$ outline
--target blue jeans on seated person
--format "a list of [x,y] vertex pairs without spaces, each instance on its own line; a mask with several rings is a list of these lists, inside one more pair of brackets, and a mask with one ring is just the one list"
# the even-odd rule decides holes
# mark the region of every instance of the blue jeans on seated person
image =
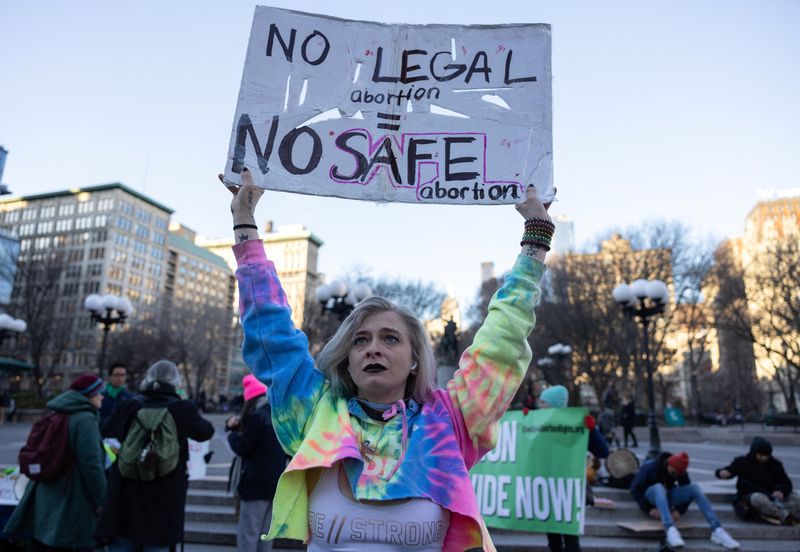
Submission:
[[674,487],[668,491],[660,482],[649,487],[645,492],[645,497],[659,510],[665,530],[674,525],[671,513],[671,508],[690,504],[693,501],[697,503],[698,507],[706,519],[712,531],[721,526],[708,500],[698,485],[694,484]]

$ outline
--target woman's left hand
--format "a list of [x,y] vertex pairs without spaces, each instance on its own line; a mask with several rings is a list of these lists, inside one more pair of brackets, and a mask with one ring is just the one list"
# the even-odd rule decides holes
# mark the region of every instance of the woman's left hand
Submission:
[[525,219],[538,218],[548,220],[550,220],[548,210],[551,203],[543,204],[538,195],[536,188],[532,185],[528,185],[526,192],[526,199],[515,205],[517,210]]

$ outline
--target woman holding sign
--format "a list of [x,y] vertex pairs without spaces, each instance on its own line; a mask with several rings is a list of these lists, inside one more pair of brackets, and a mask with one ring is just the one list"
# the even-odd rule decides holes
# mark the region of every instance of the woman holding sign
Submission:
[[269,536],[304,540],[310,551],[355,549],[382,550],[493,550],[467,471],[495,445],[496,423],[505,412],[528,367],[532,355],[526,338],[534,327],[534,307],[539,297],[545,257],[554,227],[534,188],[528,187],[527,199],[515,206],[525,220],[521,254],[490,303],[488,315],[470,347],[461,355],[459,367],[446,389],[435,389],[435,359],[422,325],[411,312],[377,296],[359,303],[315,360],[309,355],[307,337],[292,325],[290,308],[272,262],[267,259],[255,225],[254,210],[263,191],[253,185],[250,173],[244,169],[241,187],[230,187],[236,246],[245,360],[254,374],[268,386],[274,427],[284,450],[293,457],[277,487]]

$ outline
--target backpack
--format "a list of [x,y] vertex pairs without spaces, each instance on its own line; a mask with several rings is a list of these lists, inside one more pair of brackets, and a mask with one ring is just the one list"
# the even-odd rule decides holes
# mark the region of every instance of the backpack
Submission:
[[18,458],[21,472],[33,481],[44,481],[57,478],[72,468],[74,463],[74,457],[69,444],[69,414],[62,412],[50,412],[34,424],[25,444],[20,451]]
[[174,471],[178,464],[180,451],[177,430],[174,419],[167,408],[141,408],[137,413],[136,417],[125,438],[118,455],[117,464],[121,475],[126,478],[146,482],[162,477]]

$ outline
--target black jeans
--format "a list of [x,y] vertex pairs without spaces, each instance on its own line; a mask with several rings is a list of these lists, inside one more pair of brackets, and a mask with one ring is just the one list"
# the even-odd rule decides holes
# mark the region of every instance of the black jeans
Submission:
[[30,552],[92,552],[92,548],[66,548],[52,547],[34,539],[32,539],[30,546]]
[[633,427],[624,426],[624,439],[625,447],[629,446],[628,445],[628,439],[629,435],[632,439],[634,448],[638,446],[638,442],[636,437],[633,431]]
[[580,552],[581,550],[578,536],[572,535],[565,535],[553,533],[547,533],[548,546],[551,552]]

